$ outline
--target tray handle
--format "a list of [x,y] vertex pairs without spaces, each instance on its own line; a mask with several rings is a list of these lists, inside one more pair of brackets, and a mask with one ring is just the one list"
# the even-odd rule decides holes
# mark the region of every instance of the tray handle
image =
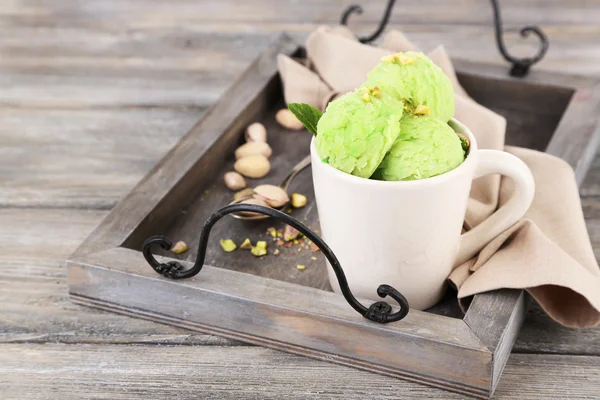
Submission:
[[156,272],[170,279],[185,279],[197,275],[203,268],[210,231],[216,222],[226,215],[235,212],[252,212],[270,216],[286,223],[299,231],[320,248],[330,263],[336,275],[343,296],[353,309],[369,320],[380,323],[387,323],[403,319],[409,311],[409,305],[407,299],[398,291],[389,285],[383,284],[377,288],[377,295],[383,298],[390,296],[401,306],[399,311],[392,313],[392,306],[384,301],[375,302],[367,308],[356,299],[349,288],[347,280],[339,261],[328,245],[316,234],[298,220],[283,212],[264,206],[248,204],[236,204],[226,206],[218,210],[208,218],[203,227],[200,236],[196,260],[192,268],[186,269],[177,261],[172,261],[165,263],[161,263],[152,255],[152,247],[157,245],[167,251],[172,247],[172,243],[167,237],[160,235],[153,236],[145,240],[142,247],[142,252],[146,260]]

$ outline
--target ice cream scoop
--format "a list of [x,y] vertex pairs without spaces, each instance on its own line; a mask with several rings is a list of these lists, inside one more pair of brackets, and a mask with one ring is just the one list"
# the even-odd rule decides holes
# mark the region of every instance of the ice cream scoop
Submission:
[[383,57],[382,61],[367,74],[367,81],[362,85],[367,87],[377,86],[387,93],[406,103],[407,107],[414,109],[420,105],[428,107],[431,115],[436,117],[445,122],[449,121],[453,116],[455,107],[452,83],[446,74],[423,53],[408,51],[410,52],[398,53]]
[[365,87],[346,94],[330,103],[317,125],[316,147],[321,160],[342,171],[359,177],[370,178],[392,146],[400,131],[399,123],[403,113],[404,103],[391,95],[384,93],[377,87]]
[[451,127],[446,122],[431,116],[417,116],[408,114],[400,121],[400,132],[393,145],[379,166],[373,177],[375,179],[390,181],[413,180],[429,178],[449,171],[460,165],[464,160],[465,154],[460,139]]

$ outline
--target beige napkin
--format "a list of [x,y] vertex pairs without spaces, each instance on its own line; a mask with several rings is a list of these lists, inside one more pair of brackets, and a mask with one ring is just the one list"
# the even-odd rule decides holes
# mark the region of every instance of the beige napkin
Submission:
[[[455,117],[469,127],[477,139],[480,148],[505,150],[522,159],[531,168],[536,184],[535,198],[532,205],[525,217],[486,246],[478,256],[457,267],[448,279],[458,289],[458,299],[465,299],[475,294],[500,288],[525,288],[553,319],[567,327],[591,327],[600,324],[600,271],[587,233],[573,171],[566,162],[553,156],[524,148],[504,147],[506,119],[473,101],[458,82],[450,59],[441,45],[427,55],[442,68],[454,84],[456,103]],[[284,84],[285,102],[305,102],[323,110],[329,101],[361,85],[367,74],[384,56],[394,52],[417,49],[401,32],[393,31],[388,33],[379,47],[360,44],[351,31],[343,27],[321,27],[309,36],[306,43],[308,61],[302,63],[280,54],[278,58],[278,68]],[[464,225],[468,227],[476,226],[488,217],[509,198],[513,189],[510,179],[503,180],[497,175],[474,180]]]

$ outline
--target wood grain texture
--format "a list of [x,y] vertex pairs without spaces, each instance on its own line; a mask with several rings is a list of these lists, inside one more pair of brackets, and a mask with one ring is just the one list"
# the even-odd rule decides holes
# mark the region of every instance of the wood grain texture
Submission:
[[[218,399],[279,399],[283,398],[306,399],[438,399],[450,400],[469,399],[464,396],[404,381],[258,347],[149,346],[79,345],[66,346],[53,344],[40,345],[0,344],[0,394],[4,400],[59,398],[65,400],[89,398],[129,399],[133,398],[162,399],[172,398],[183,399],[211,398]],[[513,354],[509,360],[502,380],[494,397],[498,400],[549,399],[596,399],[600,389],[600,358],[596,357]]]
[[[248,354],[227,346],[206,357],[203,347],[108,346],[101,343],[206,343],[186,331],[72,305],[67,301],[64,271],[60,263],[102,218],[104,212],[53,209],[57,207],[110,208],[160,156],[187,128],[184,124],[216,100],[276,32],[287,30],[300,40],[321,23],[336,23],[343,8],[353,2],[347,0],[290,2],[266,1],[249,2],[180,0],[171,1],[97,0],[39,1],[17,0],[0,2],[0,154],[0,207],[44,207],[38,210],[8,209],[0,210],[0,341],[20,341],[24,345],[1,345],[0,397],[4,399],[41,398],[241,398],[462,398],[457,395],[402,381],[263,349]],[[532,55],[535,42],[519,40],[515,27],[539,23],[551,39],[550,51],[534,71],[549,70],[600,76],[599,3],[583,0],[501,0],[508,50],[522,56]],[[423,0],[418,7],[395,6],[391,27],[403,29],[416,44],[427,50],[442,42],[453,56],[470,60],[497,62],[500,74],[509,70],[495,48],[488,2],[467,0]],[[511,355],[495,398],[597,398],[597,358],[531,355]],[[574,330],[560,327],[533,305],[516,345],[516,351],[570,354],[600,354],[600,329]],[[600,258],[600,158],[596,158],[582,189],[586,219],[596,253]],[[383,11],[384,1],[364,4],[365,14],[351,19],[352,28],[364,33],[371,32]],[[152,132],[154,146],[141,146],[133,153],[126,149],[147,130]],[[32,346],[30,342],[99,343],[95,346],[57,345]],[[30,157],[20,163],[31,140]],[[116,137],[124,125],[128,136]],[[61,138],[59,147],[51,147],[55,137]],[[157,135],[166,137],[162,148]],[[120,154],[116,160],[107,147]],[[198,365],[194,360],[213,360]],[[154,130],[155,120],[163,128]],[[80,154],[87,154],[89,166]],[[68,142],[77,150],[70,152]]]
[[0,343],[13,342],[110,343],[141,343],[232,344],[232,341],[207,335],[196,335],[188,331],[113,314],[75,305],[68,298],[64,260],[105,215],[105,211],[87,210],[0,208],[0,242],[2,250],[0,254]]
[[[179,283],[157,278],[138,252],[144,239],[169,230],[169,235],[193,243],[197,241],[198,229],[214,210],[228,203],[231,197],[221,182],[222,174],[231,168],[232,160],[225,157],[241,142],[243,128],[260,117],[273,137],[271,142],[276,154],[271,160],[281,175],[306,156],[301,149],[307,147],[310,136],[285,132],[275,124],[273,114],[282,105],[276,72],[272,67],[274,56],[284,46],[290,54],[296,50],[293,42],[283,37],[257,59],[220,101],[111,213],[69,261],[69,293],[74,302],[248,342],[415,381],[478,397],[492,396],[526,313],[528,302],[523,291],[497,291],[476,296],[463,321],[446,318],[437,323],[435,314],[412,312],[409,316],[422,318],[413,332],[408,319],[384,327],[368,324],[348,309],[342,298],[329,292],[310,288],[325,289],[324,275],[315,268],[311,273],[292,276],[286,262],[299,259],[293,254],[255,260],[242,250],[226,258],[215,244],[202,262],[215,262],[228,269],[206,267],[199,278]],[[555,75],[550,83],[559,87],[546,87],[536,81],[540,76],[524,81],[497,76],[497,68],[469,65],[478,72],[460,73],[460,78],[483,104],[494,109],[508,107],[513,123],[507,130],[507,143],[516,144],[526,136],[534,149],[549,149],[572,164],[582,179],[590,163],[579,162],[595,149],[599,132],[578,123],[582,119],[595,119],[595,97],[577,97],[585,88],[571,89],[574,81],[592,85],[593,81]],[[212,233],[228,239],[234,231],[239,243],[253,232],[250,228],[241,231],[239,222],[229,219]],[[308,207],[300,211],[313,224],[318,224],[318,216]],[[451,334],[453,323],[460,323],[468,332]],[[310,175],[300,180],[310,193]],[[476,345],[464,345],[471,335],[477,339]],[[397,353],[402,362],[391,360],[387,353]],[[334,324],[338,327],[335,335],[326,334]],[[547,126],[541,128],[536,120],[547,120]],[[571,147],[559,145],[570,140]],[[250,276],[240,272],[249,272],[260,276]],[[461,367],[451,369],[456,361]],[[462,349],[457,352],[455,340]],[[559,120],[561,128],[554,132]],[[122,244],[130,249],[117,248]]]
[[366,320],[347,306],[344,299],[333,293],[279,281],[275,281],[213,267],[205,267],[201,275],[182,282],[175,282],[156,276],[137,251],[121,248],[86,255],[69,262],[69,290],[72,300],[77,303],[199,331],[212,333],[293,353],[415,381],[486,399],[491,389],[491,354],[462,320],[413,311],[400,323],[381,325]]
[[550,142],[546,151],[561,158],[569,163],[574,170],[578,185],[581,185],[586,176],[600,144],[600,81],[595,86],[578,88],[573,95],[568,105],[564,116],[560,121],[555,134]]
[[179,138],[189,130],[202,114],[200,109],[192,108],[75,110],[0,108],[0,135],[1,139],[0,156],[2,163],[0,170],[0,207],[59,207],[109,209],[154,165],[155,161],[174,145]]
[[169,224],[173,211],[178,212],[186,207],[191,200],[200,193],[210,175],[206,173],[207,169],[216,168],[224,162],[224,155],[234,150],[233,141],[246,126],[258,118],[267,106],[266,102],[270,102],[272,92],[276,90],[276,54],[292,54],[298,46],[285,34],[277,36],[270,45],[231,86],[226,93],[164,158],[138,184],[112,211],[98,228],[85,241],[77,250],[78,255],[118,246],[125,242],[140,243],[154,232],[160,231]]
[[[12,342],[33,343],[114,343],[231,344],[230,340],[214,336],[198,335],[190,331],[118,315],[72,304],[67,297],[66,274],[63,261],[103,217],[106,212],[98,211],[41,209],[15,209],[0,209],[0,226],[12,228],[0,230],[1,251],[0,260],[0,343]],[[514,348],[515,352],[600,355],[600,329],[575,330],[562,327],[553,321],[535,304],[530,310]],[[584,209],[588,218],[588,225],[597,225],[598,229],[591,230],[594,247],[600,249],[600,218],[599,207],[590,208],[589,203]]]

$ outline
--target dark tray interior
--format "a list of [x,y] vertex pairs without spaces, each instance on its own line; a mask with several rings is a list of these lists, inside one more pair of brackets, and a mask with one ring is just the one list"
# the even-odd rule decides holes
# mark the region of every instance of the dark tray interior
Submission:
[[[297,245],[290,248],[277,246],[267,231],[268,227],[283,228],[283,224],[275,220],[255,221],[241,221],[227,217],[217,223],[212,231],[205,264],[330,291],[323,255]],[[474,75],[459,75],[459,79],[470,95],[481,104],[506,117],[508,122],[506,143],[512,145],[526,147],[544,151],[573,93],[568,89],[529,84],[519,81],[501,81]],[[189,206],[173,210],[170,224],[164,231],[155,233],[165,234],[174,241],[184,240],[188,245],[189,251],[180,255],[164,252],[169,257],[195,261],[199,234],[204,222],[213,212],[231,201],[233,193],[223,184],[223,174],[233,169],[233,150],[244,141],[241,131],[237,141],[228,146],[230,150],[223,154],[223,164],[221,168],[205,172],[213,177],[205,187],[199,187],[190,193]],[[272,148],[271,171],[264,179],[248,180],[249,187],[264,183],[279,184],[293,166],[308,154],[311,134],[306,131],[288,131],[275,122],[275,112],[285,106],[280,95],[274,98],[260,120],[268,130],[268,141]],[[318,232],[319,226],[310,168],[306,168],[294,181],[290,187],[290,191],[305,194],[309,199],[307,207],[293,211],[292,215]],[[247,237],[254,243],[258,240],[266,240],[269,245],[269,255],[258,258],[253,256],[248,250],[238,249],[231,253],[224,253],[219,244],[219,239],[233,239],[238,245]],[[445,299],[428,311],[461,319],[462,315],[453,293],[448,293]],[[142,238],[134,236],[124,246],[137,250],[141,249]],[[299,264],[305,265],[307,269],[300,271],[295,267]],[[275,248],[281,250],[278,256],[272,255]]]

